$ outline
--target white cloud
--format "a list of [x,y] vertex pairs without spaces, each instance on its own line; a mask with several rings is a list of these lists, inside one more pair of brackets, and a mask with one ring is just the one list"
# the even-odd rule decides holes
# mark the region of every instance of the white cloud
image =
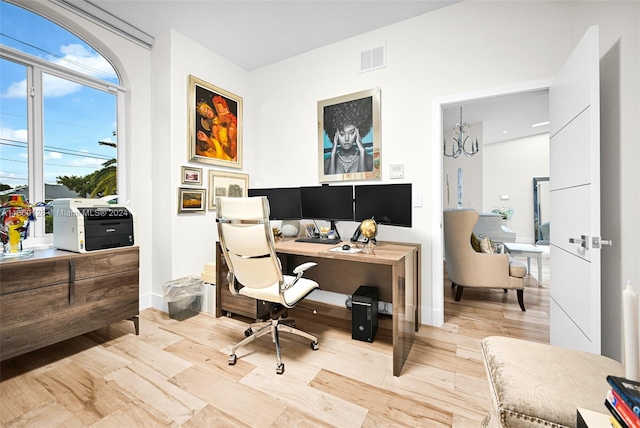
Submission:
[[76,167],[83,167],[99,169],[102,168],[102,164],[106,161],[103,159],[84,157],[77,157],[71,162],[71,166]]
[[111,64],[105,58],[98,54],[90,51],[84,46],[80,44],[70,44],[61,46],[60,50],[63,55],[63,58],[52,59],[53,62],[91,76],[104,79],[108,76],[110,78],[117,78]]
[[81,85],[53,76],[44,74],[43,78],[44,98],[53,97],[62,97],[72,93],[78,92],[82,89]]
[[46,155],[46,159],[60,159],[62,158],[62,154],[58,152],[50,152]]
[[0,138],[5,140],[9,140],[23,142],[27,142],[28,133],[26,129],[13,129],[4,127],[0,127]]
[[25,98],[27,94],[26,87],[26,78],[25,80],[17,82],[12,83],[4,94],[0,94],[2,98]]
[[[51,62],[96,78],[103,79],[109,78],[113,79],[117,78],[112,66],[100,55],[92,52],[82,45],[78,44],[70,44],[60,46],[60,51],[63,55],[63,58],[53,57],[47,57]],[[61,97],[79,91],[83,86],[60,78],[45,74],[43,84],[45,93],[44,97]],[[26,84],[26,79],[24,80],[12,83],[4,94],[0,94],[0,98],[22,98],[27,95]]]
[[[45,74],[43,78],[44,96],[47,97],[61,97],[79,91],[83,87],[80,85],[51,75]],[[3,98],[25,98],[27,94],[26,87],[26,79],[22,81],[12,83],[6,92],[0,96]]]

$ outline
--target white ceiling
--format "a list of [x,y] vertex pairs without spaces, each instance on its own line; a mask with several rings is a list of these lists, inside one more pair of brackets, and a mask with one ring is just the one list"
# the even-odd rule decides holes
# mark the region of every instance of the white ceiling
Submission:
[[[491,98],[448,105],[443,107],[443,129],[452,129],[460,120],[460,107],[462,107],[463,121],[470,124],[482,122],[483,126],[483,138],[480,139],[482,144],[490,144],[549,132],[549,125],[533,127],[532,126],[549,120],[548,97],[548,90],[540,91]],[[476,135],[470,135],[472,139]]]
[[[316,0],[67,0],[61,0],[81,8],[88,3],[155,38],[172,28],[242,68],[249,71],[290,58],[296,55],[457,3],[463,0],[352,0],[346,1]],[[446,106],[443,110],[443,126],[450,129],[459,121],[459,106],[463,105],[463,120],[468,123],[483,122],[485,144],[518,138],[548,131],[548,127],[532,128],[531,124],[548,121],[548,96],[546,92],[501,97]]]
[[87,2],[92,4],[153,37],[157,37],[172,28],[248,71],[256,69],[317,48],[389,25],[456,3],[463,0],[352,0],[348,1],[314,0],[291,0],[285,1],[263,0],[65,0],[76,5]]

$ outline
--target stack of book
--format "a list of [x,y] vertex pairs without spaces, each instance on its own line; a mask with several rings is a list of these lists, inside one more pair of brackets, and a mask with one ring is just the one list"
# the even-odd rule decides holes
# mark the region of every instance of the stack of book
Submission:
[[610,375],[606,378],[612,388],[608,391],[605,405],[611,413],[610,419],[613,427],[618,428],[640,428],[640,382]]

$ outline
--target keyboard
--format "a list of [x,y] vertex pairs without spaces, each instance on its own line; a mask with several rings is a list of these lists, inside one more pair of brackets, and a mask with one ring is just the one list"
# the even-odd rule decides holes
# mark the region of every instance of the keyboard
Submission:
[[310,243],[325,244],[334,245],[340,243],[342,239],[338,238],[329,239],[327,238],[323,239],[318,237],[315,237],[311,238],[299,238],[294,241],[297,242]]

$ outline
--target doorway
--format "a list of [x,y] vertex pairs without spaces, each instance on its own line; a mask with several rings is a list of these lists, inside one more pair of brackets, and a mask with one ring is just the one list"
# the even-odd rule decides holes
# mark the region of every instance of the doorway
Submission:
[[[487,102],[510,96],[531,94],[542,91],[548,91],[552,79],[547,80],[528,82],[506,87],[483,90],[437,98],[433,100],[432,112],[433,134],[433,141],[443,141],[444,135],[444,123],[445,109],[456,105]],[[432,251],[433,261],[443,260],[442,216],[445,194],[443,190],[445,181],[443,177],[443,144],[432,144],[434,152],[432,153],[434,177],[434,186],[442,190],[434,193],[432,204],[432,226],[433,230]],[[433,304],[432,320],[434,325],[442,325],[444,321],[444,291],[442,285],[444,281],[444,268],[442,263],[433,263],[432,270],[432,282],[434,286],[432,290]],[[463,118],[466,123],[475,120],[471,113]],[[479,210],[483,207],[475,207]]]

